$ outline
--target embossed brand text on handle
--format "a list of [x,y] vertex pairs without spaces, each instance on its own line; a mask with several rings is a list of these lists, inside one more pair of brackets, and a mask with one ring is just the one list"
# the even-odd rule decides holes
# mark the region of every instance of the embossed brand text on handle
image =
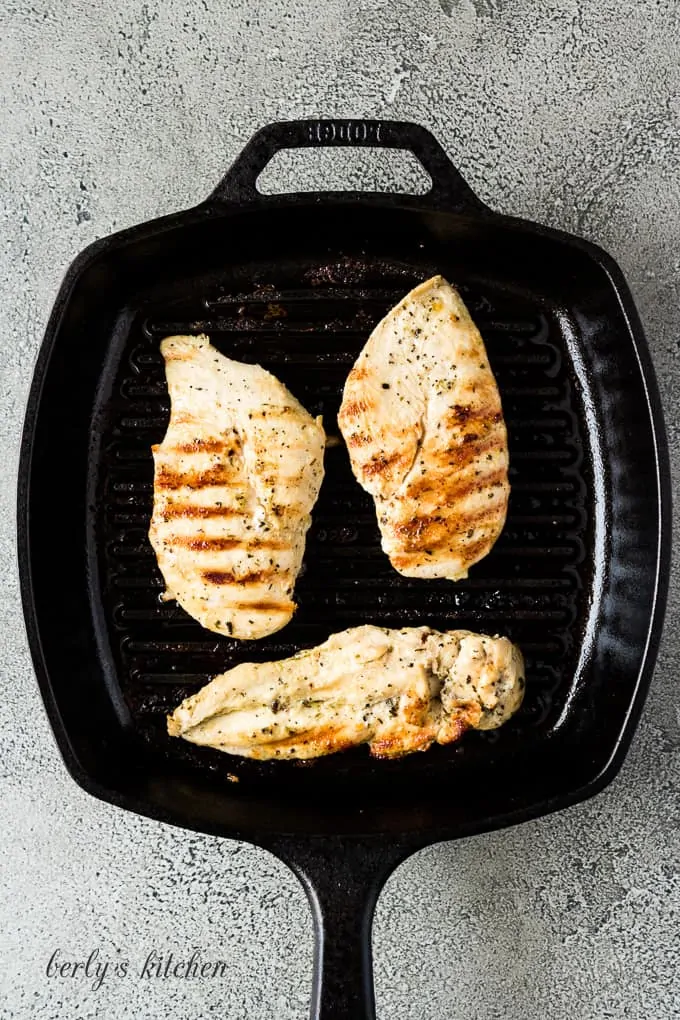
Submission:
[[333,121],[319,121],[308,126],[308,137],[310,142],[328,143],[341,142],[360,144],[365,143],[369,144],[381,141],[382,123],[369,123],[362,121],[337,122]]

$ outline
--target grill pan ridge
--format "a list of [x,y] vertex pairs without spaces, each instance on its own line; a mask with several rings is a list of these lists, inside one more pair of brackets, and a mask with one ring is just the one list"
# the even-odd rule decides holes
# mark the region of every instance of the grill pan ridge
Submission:
[[[23,435],[18,500],[20,577],[28,638],[43,699],[67,767],[82,787],[106,801],[187,828],[250,840],[274,851],[296,871],[309,895],[317,932],[312,1017],[373,1017],[369,922],[381,884],[395,865],[419,847],[536,817],[594,794],[614,777],[626,753],[648,688],[662,626],[670,559],[668,456],[658,393],[644,336],[625,281],[613,260],[596,246],[566,234],[492,212],[475,197],[433,137],[417,125],[374,121],[302,121],[271,125],[254,136],[210,198],[194,209],[133,228],[91,245],[71,266],[55,303],[35,370]],[[299,609],[289,626],[261,642],[240,643],[206,632],[173,602],[160,602],[163,585],[147,536],[154,478],[150,447],[164,435],[170,409],[158,342],[167,334],[205,332],[224,355],[270,368],[335,437],[336,416],[346,375],[374,325],[413,285],[440,272],[460,289],[483,335],[500,391],[509,435],[511,496],[507,524],[493,551],[461,582],[408,580],[395,572],[381,551],[373,503],[352,476],[344,444],[331,444],[296,593]],[[282,657],[325,640],[334,631],[368,622],[394,627],[424,625],[508,634],[523,649],[527,663],[526,699],[518,715],[498,731],[467,734],[457,745],[377,763],[362,748],[310,762],[251,762],[167,738],[164,715],[213,675],[239,662]],[[408,149],[420,160],[434,185],[425,196],[366,193],[259,195],[256,178],[282,147],[361,145]]]

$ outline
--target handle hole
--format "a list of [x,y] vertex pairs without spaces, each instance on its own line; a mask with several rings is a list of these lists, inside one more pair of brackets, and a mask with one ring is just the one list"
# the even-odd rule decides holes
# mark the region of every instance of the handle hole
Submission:
[[432,179],[414,155],[408,151],[369,147],[355,148],[334,147],[326,149],[287,149],[277,152],[257,178],[256,187],[263,196],[290,192],[351,191],[381,191],[420,195],[428,194],[432,188]]

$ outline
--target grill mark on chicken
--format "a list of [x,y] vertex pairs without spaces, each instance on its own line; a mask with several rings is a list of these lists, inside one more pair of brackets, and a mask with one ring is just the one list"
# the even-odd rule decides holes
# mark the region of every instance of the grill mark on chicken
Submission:
[[468,543],[467,548],[470,556],[475,556],[479,559],[486,554],[493,543],[494,539],[487,535],[479,538]]
[[461,437],[458,444],[452,444],[442,450],[437,459],[442,460],[451,467],[455,466],[460,471],[476,460],[486,454],[496,450],[498,443],[498,438],[495,434],[482,437],[476,434],[467,433]]
[[263,599],[258,601],[246,601],[242,600],[231,603],[232,608],[245,612],[264,613],[283,613],[292,614],[297,607],[293,601],[289,600],[278,600],[274,599],[268,600]]
[[456,426],[479,424],[483,425],[485,429],[489,429],[494,425],[503,422],[502,414],[496,410],[494,405],[487,404],[476,408],[464,405],[454,405],[446,419],[447,423]]
[[188,536],[177,536],[175,540],[177,544],[193,551],[227,551],[240,548],[246,548],[250,550],[264,550],[279,551],[288,547],[279,540],[251,538],[246,541],[241,538],[212,537],[196,538]]
[[237,517],[242,518],[248,516],[246,511],[236,508],[231,508],[220,506],[203,506],[191,504],[175,503],[169,503],[158,512],[165,522],[175,519],[210,519],[233,518]]
[[[475,528],[462,528],[452,534],[448,531],[437,538],[426,534],[424,540],[409,548],[407,542],[404,543],[404,550],[393,556],[394,564],[398,569],[407,568],[422,562],[424,556],[433,555],[438,552],[443,554],[456,552],[462,543],[467,555],[481,557],[486,554],[493,543],[494,539],[486,534],[473,540],[468,534],[471,529],[474,533],[479,531],[479,525]],[[427,545],[426,551],[422,550],[422,545]]]
[[155,484],[159,489],[172,490],[181,488],[200,489],[211,487],[226,487],[243,484],[233,478],[233,474],[225,464],[219,464],[204,471],[193,472],[189,471],[175,471],[166,467],[161,467],[156,473]]
[[[380,435],[379,430],[374,433],[369,428],[364,432],[350,433],[346,438],[346,443],[348,447],[360,447],[372,444],[379,445]],[[400,434],[398,429],[393,426],[390,430],[391,435],[396,437]],[[413,458],[410,454],[404,461],[410,465]],[[402,434],[407,438],[407,430],[402,430]],[[405,470],[404,474],[408,473]]]
[[218,585],[239,585],[244,586],[250,584],[255,584],[267,579],[272,576],[274,570],[267,570],[253,571],[249,573],[241,575],[229,570],[204,570],[200,573],[204,580],[211,584]]
[[[404,551],[410,553],[422,551],[429,556],[446,545],[452,546],[460,541],[464,533],[467,538],[472,538],[475,533],[485,528],[496,515],[496,507],[484,507],[483,511],[474,509],[466,513],[416,516],[395,526],[394,531],[403,541]],[[471,549],[470,544],[466,544],[466,553]]]
[[377,456],[370,461],[364,468],[364,474],[369,477],[383,473],[389,468],[403,460],[403,455],[396,453],[389,457],[381,456]]
[[347,443],[348,447],[357,447],[367,445],[373,443],[373,438],[369,435],[356,433],[351,435],[347,439]]
[[[370,411],[373,405],[372,402],[365,400],[357,400],[347,403],[343,408],[343,413],[346,419],[350,419],[354,418],[366,412]],[[355,380],[357,377],[355,374]]]
[[[170,448],[168,452],[171,453],[189,454],[196,453],[222,453],[228,445],[225,441],[216,439],[202,439],[198,438],[191,442],[178,444]],[[230,453],[235,452],[235,445],[232,441]]]
[[417,549],[421,539],[426,539],[429,531],[433,526],[441,526],[444,522],[443,516],[429,516],[425,515],[411,518],[411,519],[395,526],[395,532],[404,539],[407,549]]
[[417,502],[430,493],[436,493],[438,504],[442,507],[451,507],[475,492],[489,488],[502,487],[506,478],[507,472],[505,468],[498,468],[487,473],[481,470],[466,473],[461,477],[438,470],[419,477],[409,483],[409,496]]

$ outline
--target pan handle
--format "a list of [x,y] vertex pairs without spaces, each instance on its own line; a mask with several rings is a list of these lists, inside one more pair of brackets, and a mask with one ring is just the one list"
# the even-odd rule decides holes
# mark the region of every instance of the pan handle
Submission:
[[408,150],[417,158],[432,179],[432,188],[427,194],[418,197],[423,204],[454,211],[478,213],[488,211],[463,179],[440,144],[428,130],[414,123],[384,120],[345,119],[278,122],[263,127],[251,138],[210,197],[207,202],[247,202],[271,200],[272,196],[261,195],[255,184],[261,172],[278,151],[289,148],[350,147],[376,147]]
[[372,963],[371,938],[373,914],[382,886],[397,865],[425,843],[421,841],[416,845],[351,841],[328,837],[302,842],[292,840],[267,847],[296,873],[306,891],[312,912],[315,932],[315,948],[310,1020],[376,1020]]

